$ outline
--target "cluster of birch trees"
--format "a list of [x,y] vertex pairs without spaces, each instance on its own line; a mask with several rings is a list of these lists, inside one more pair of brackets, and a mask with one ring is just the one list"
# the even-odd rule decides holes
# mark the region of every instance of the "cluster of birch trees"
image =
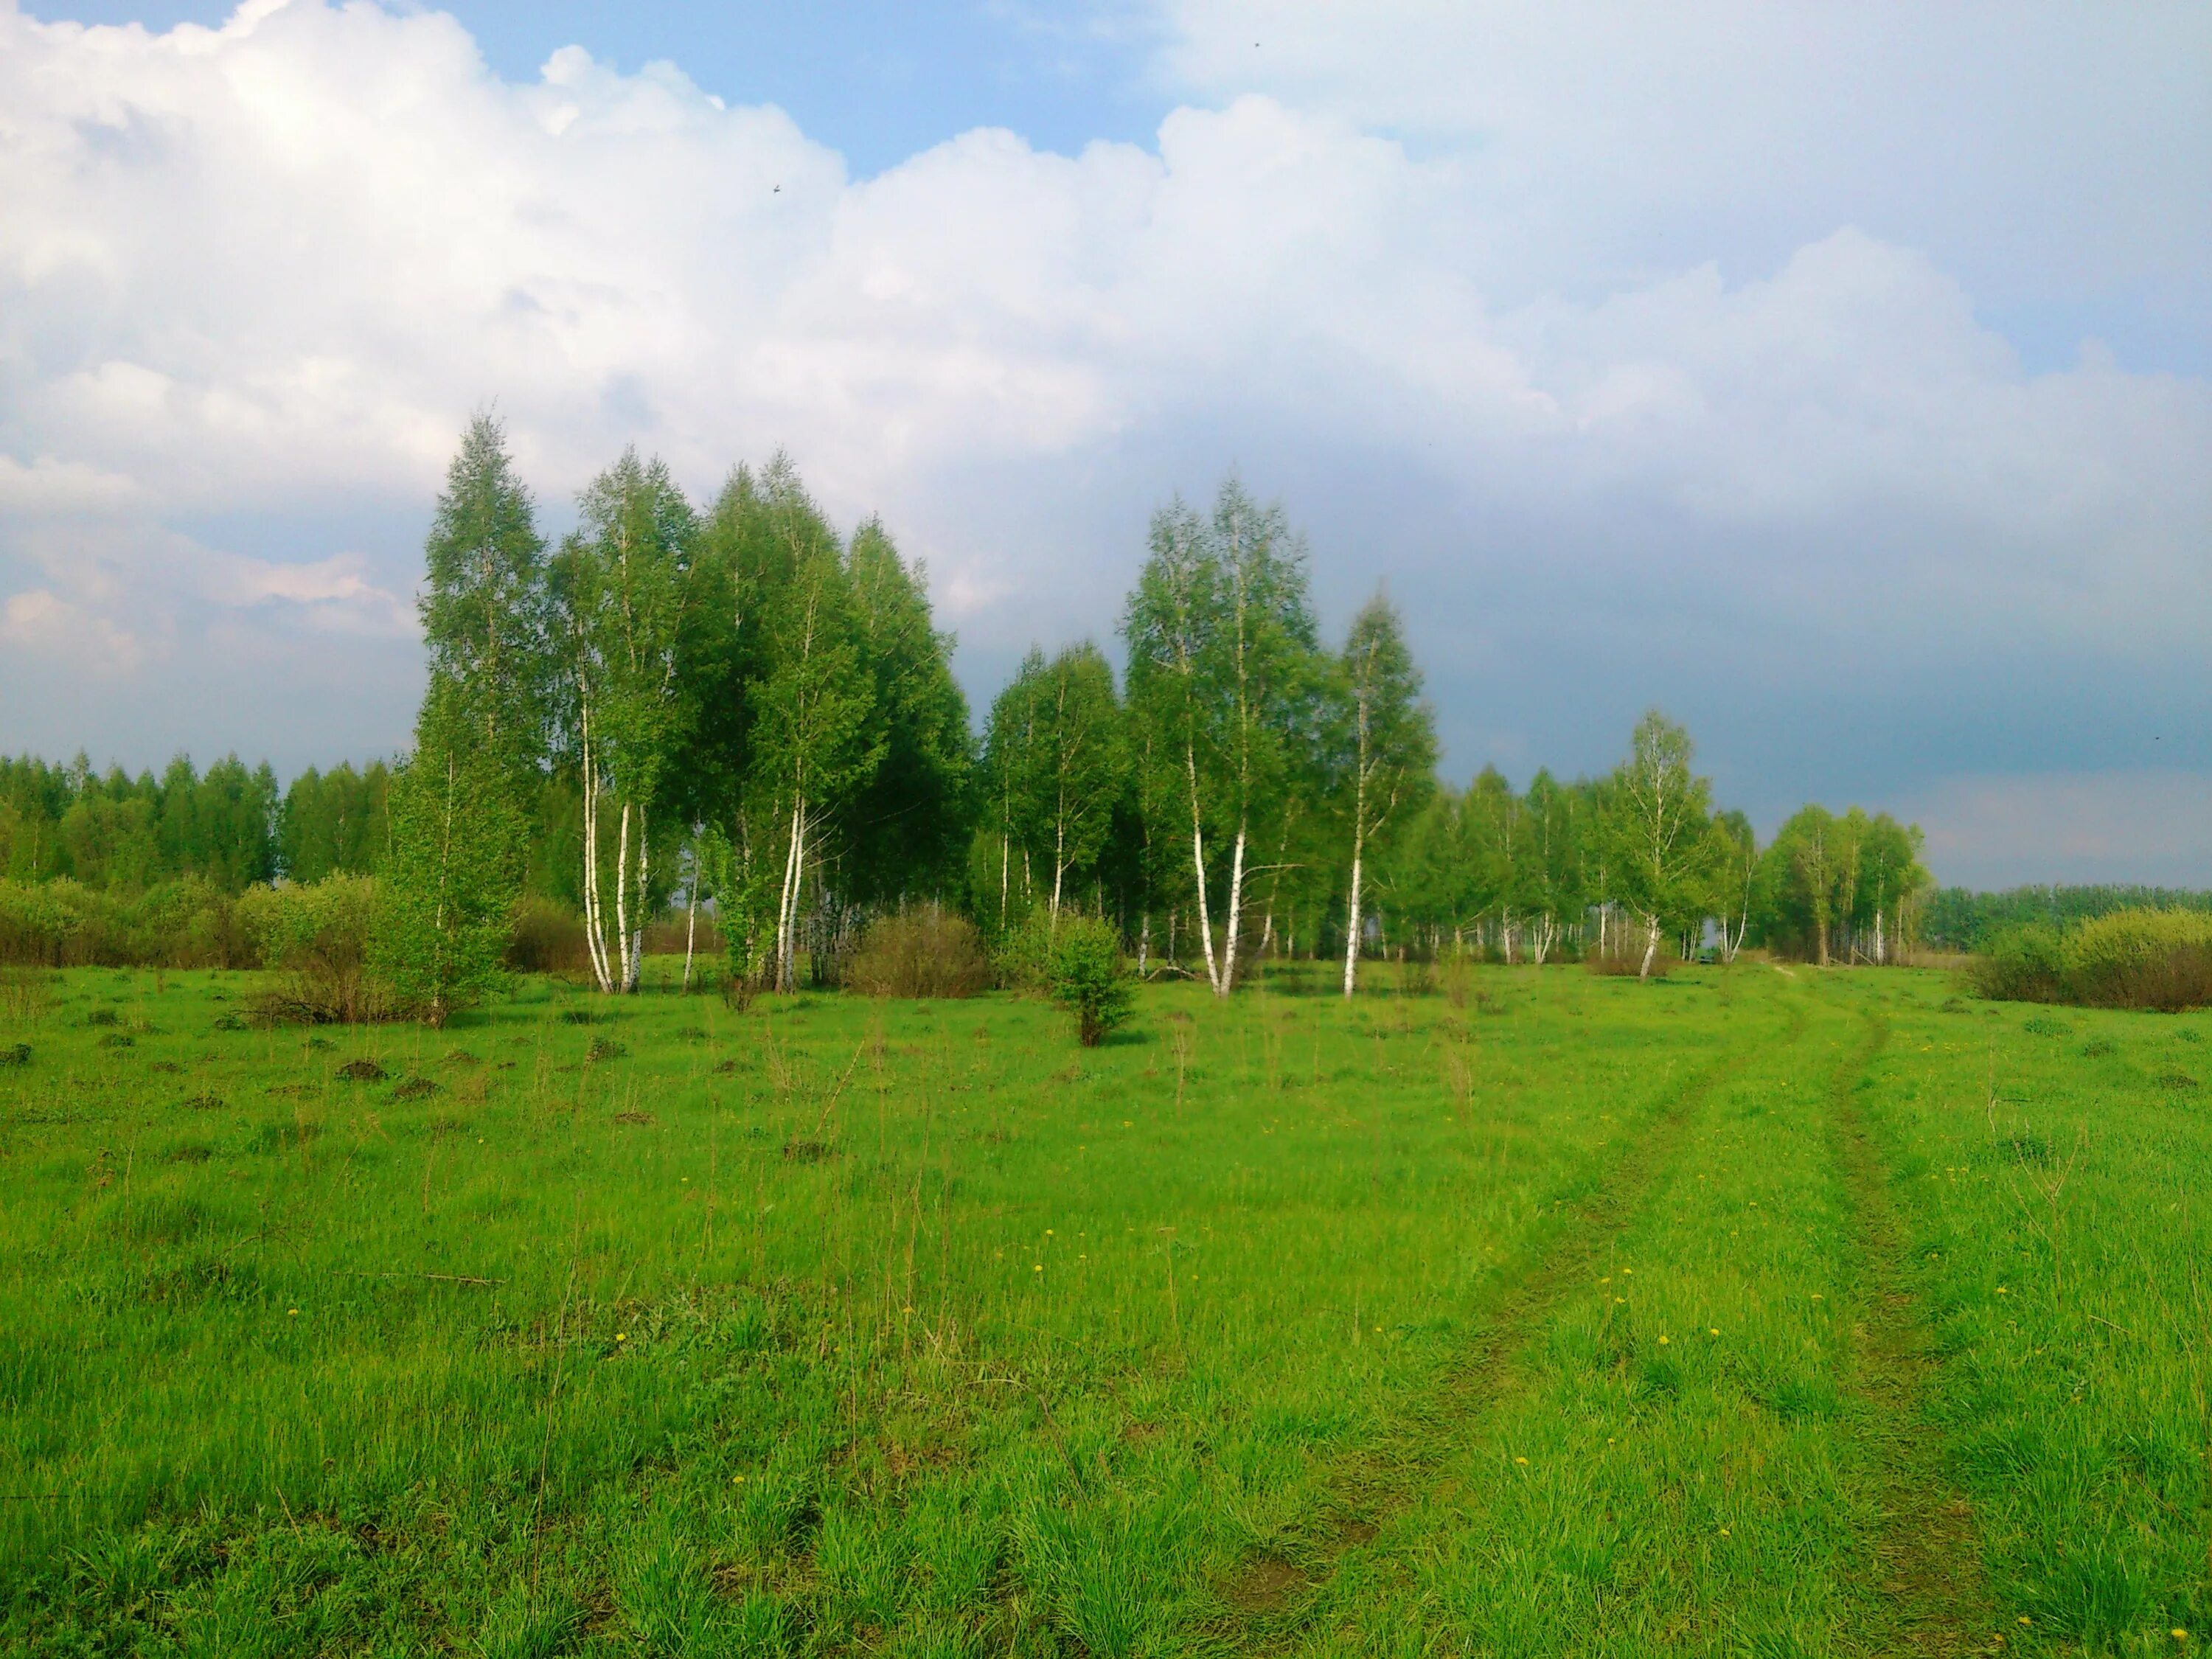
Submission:
[[413,755],[394,793],[395,859],[404,788],[459,802],[461,815],[507,816],[510,827],[469,841],[434,804],[418,805],[412,844],[434,843],[428,880],[508,902],[530,866],[532,831],[568,849],[578,907],[594,979],[609,993],[638,988],[647,926],[678,893],[716,905],[724,935],[738,942],[740,972],[793,982],[804,907],[825,890],[847,908],[881,907],[950,884],[964,845],[970,743],[966,704],[950,673],[950,639],[933,628],[921,571],[904,562],[878,521],[839,538],[781,456],[758,472],[739,465],[709,503],[690,501],[661,463],[627,453],[582,492],[577,528],[549,550],[493,420],[475,422],[452,466],[428,544],[428,591],[422,607],[431,672]]
[[1094,641],[1026,658],[975,737],[919,568],[905,562],[878,520],[838,535],[784,459],[733,471],[711,502],[690,501],[662,465],[628,453],[582,493],[576,530],[549,549],[494,421],[478,419],[454,460],[428,545],[429,679],[412,757],[390,784],[390,875],[422,896],[421,934],[458,961],[481,962],[518,887],[557,847],[602,990],[637,989],[647,924],[675,903],[711,906],[738,975],[784,989],[866,916],[921,899],[962,905],[992,934],[1056,921],[1071,907],[1116,921],[1146,971],[1189,971],[1226,997],[1261,956],[1337,956],[1346,994],[1374,950],[1486,950],[1515,961],[1598,950],[1649,969],[1662,947],[1735,952],[1759,927],[1811,952],[1886,956],[1923,884],[1916,834],[1882,818],[1806,809],[1762,852],[1741,814],[1715,812],[1686,732],[1654,712],[1636,727],[1626,759],[1605,777],[1563,784],[1541,773],[1518,795],[1492,770],[1458,792],[1437,781],[1433,723],[1397,612],[1379,592],[1331,646],[1313,615],[1305,549],[1281,511],[1229,481],[1204,512],[1178,500],[1160,510],[1121,621],[1121,676]]

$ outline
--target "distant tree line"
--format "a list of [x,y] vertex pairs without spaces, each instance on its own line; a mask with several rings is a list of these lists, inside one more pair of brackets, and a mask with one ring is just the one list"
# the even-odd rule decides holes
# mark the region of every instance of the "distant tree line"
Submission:
[[375,873],[381,895],[377,968],[415,1004],[441,1011],[489,981],[525,894],[559,903],[578,919],[592,978],[609,994],[637,988],[647,925],[677,909],[711,911],[733,977],[781,988],[833,969],[868,919],[924,902],[962,911],[998,940],[1077,912],[1111,922],[1146,971],[1188,972],[1225,996],[1262,960],[1293,956],[1338,961],[1347,994],[1372,954],[1477,951],[1519,963],[1595,955],[1647,972],[1662,955],[1764,945],[1814,961],[1890,962],[1917,939],[1954,943],[1960,900],[1930,896],[1917,830],[1884,815],[1805,806],[1763,848],[1742,813],[1717,809],[1685,730],[1653,711],[1637,726],[1622,763],[1601,777],[1564,781],[1542,770],[1519,793],[1492,768],[1460,789],[1437,779],[1433,721],[1396,611],[1380,592],[1332,644],[1312,613],[1305,547],[1281,511],[1228,482],[1205,511],[1176,500],[1154,514],[1144,565],[1119,618],[1122,674],[1094,640],[1027,656],[975,731],[919,566],[875,519],[840,534],[784,458],[734,469],[710,501],[690,501],[661,463],[627,453],[583,492],[577,528],[549,546],[495,422],[477,419],[453,462],[428,540],[422,618],[430,672],[411,750],[400,764],[303,774],[280,798],[269,769],[178,761],[162,778],[0,762],[0,869],[9,879],[135,890],[188,877],[233,893],[255,883]]
[[1978,892],[1960,887],[1942,888],[1929,896],[1921,927],[1926,942],[1939,950],[1982,951],[2001,937],[2033,926],[2062,930],[2081,923],[2130,910],[2212,912],[2212,891],[2127,884],[2086,884],[2079,885],[2027,885],[1999,891]]

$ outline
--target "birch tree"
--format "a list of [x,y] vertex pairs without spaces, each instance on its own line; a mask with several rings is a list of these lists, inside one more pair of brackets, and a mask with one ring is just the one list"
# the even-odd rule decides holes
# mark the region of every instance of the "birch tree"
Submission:
[[1582,840],[1584,826],[1579,790],[1559,784],[1546,769],[1533,776],[1523,800],[1528,835],[1528,865],[1537,921],[1531,945],[1532,959],[1541,967],[1559,941],[1571,918],[1580,918],[1588,904]]
[[1687,732],[1654,709],[1645,714],[1634,731],[1630,756],[1608,779],[1605,793],[1610,883],[1617,897],[1641,921],[1646,935],[1638,979],[1647,981],[1665,928],[1674,921],[1702,913],[1702,887],[1711,853],[1706,834],[1710,807],[1710,783],[1692,773],[1693,749]]
[[1188,872],[1208,981],[1218,995],[1226,994],[1213,939],[1206,860],[1209,792],[1200,763],[1204,746],[1210,774],[1214,735],[1210,685],[1218,573],[1204,522],[1179,499],[1154,514],[1150,531],[1150,553],[1125,611],[1122,630],[1128,651],[1127,690],[1133,716],[1145,728],[1148,796],[1162,804],[1175,801],[1179,831],[1187,836]]
[[775,939],[775,984],[780,991],[795,988],[799,921],[811,855],[819,857],[817,841],[839,808],[873,773],[883,753],[882,738],[869,729],[875,702],[874,685],[861,659],[846,570],[834,551],[817,550],[803,558],[763,608],[768,665],[750,690],[757,708],[752,793],[781,823],[783,866],[778,890]]
[[1756,900],[1759,860],[1754,831],[1747,817],[1741,811],[1731,811],[1717,814],[1712,822],[1711,863],[1713,873],[1713,910],[1720,925],[1722,960],[1734,963],[1744,945]]
[[[1286,803],[1291,775],[1317,747],[1321,656],[1309,603],[1304,555],[1278,507],[1260,507],[1233,478],[1223,485],[1210,520],[1200,520],[1179,501],[1154,517],[1151,553],[1124,616],[1132,707],[1153,730],[1153,763],[1179,769],[1188,817],[1193,887],[1208,981],[1218,996],[1227,997],[1236,986],[1251,849]],[[1217,942],[1213,926],[1207,846],[1209,833],[1227,842],[1224,929]]]
[[1126,783],[1128,755],[1110,667],[1095,645],[1085,642],[1060,653],[1045,665],[1036,684],[1024,771],[1030,808],[1025,815],[1053,871],[1048,912],[1057,924],[1069,873],[1092,869],[1104,847]]
[[1355,993],[1361,937],[1365,860],[1373,844],[1395,826],[1401,811],[1415,804],[1431,780],[1436,752],[1432,718],[1420,697],[1421,679],[1406,643],[1395,609],[1379,592],[1352,619],[1341,662],[1340,684],[1346,725],[1344,762],[1351,835],[1342,994],[1348,998]]
[[[644,929],[656,902],[653,837],[662,828],[655,817],[685,732],[692,690],[682,648],[698,592],[698,520],[660,461],[641,462],[633,449],[580,496],[580,527],[562,544],[552,584],[564,662],[568,738],[579,779],[582,821],[582,902],[587,949],[596,982],[603,993],[635,993],[641,980]],[[608,853],[612,854],[611,908]]]

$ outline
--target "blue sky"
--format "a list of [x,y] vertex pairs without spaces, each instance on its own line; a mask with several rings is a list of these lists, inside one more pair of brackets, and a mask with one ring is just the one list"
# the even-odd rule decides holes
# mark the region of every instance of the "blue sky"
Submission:
[[[464,3],[446,7],[467,27],[491,69],[507,81],[528,81],[557,48],[579,44],[613,66],[632,72],[655,59],[674,62],[703,90],[732,103],[781,105],[805,131],[836,146],[856,176],[875,173],[954,135],[983,125],[1010,127],[1040,148],[1072,153],[1097,138],[1147,141],[1171,102],[1145,75],[1149,29],[1135,14],[1024,4],[851,3],[818,6],[748,3],[658,6],[543,0],[538,3]],[[64,3],[29,7],[38,16],[103,23],[219,25],[233,8],[222,3]]]
[[1325,624],[1335,628],[1381,580],[1407,611],[1454,772],[1600,769],[1649,702],[1686,719],[1723,794],[1766,825],[1808,797],[1916,817],[1948,879],[2212,878],[2212,15],[2200,8],[1700,6],[1676,13],[1424,0],[1130,0],[1048,6],[175,6],[0,3],[0,746],[148,763],[234,747],[290,769],[402,744],[421,671],[408,611],[429,500],[461,422],[494,401],[551,523],[625,441],[662,452],[696,490],[782,444],[841,521],[878,510],[930,577],[979,703],[1030,641],[1109,635],[1153,506],[1238,470],[1306,528]]

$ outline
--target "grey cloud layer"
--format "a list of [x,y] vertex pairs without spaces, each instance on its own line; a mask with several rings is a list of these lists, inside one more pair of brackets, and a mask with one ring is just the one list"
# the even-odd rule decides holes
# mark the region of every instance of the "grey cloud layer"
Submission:
[[[1229,57],[1250,17],[1235,9],[1170,14],[1160,72],[1194,89],[1149,149],[1099,143],[1071,158],[976,131],[864,182],[775,110],[726,108],[665,66],[622,76],[569,50],[527,86],[497,81],[451,19],[301,4],[247,8],[221,32],[52,28],[0,9],[0,745],[158,752],[236,745],[295,764],[403,739],[414,685],[411,537],[467,411],[495,397],[526,471],[554,510],[625,441],[659,449],[701,490],[731,461],[786,444],[841,517],[878,508],[930,568],[977,690],[1034,635],[1106,634],[1152,500],[1237,465],[1312,526],[1323,595],[1341,605],[1384,573],[1415,611],[1456,764],[1595,766],[1644,701],[1677,705],[1762,811],[1810,792],[1942,803],[1944,779],[1991,772],[1987,722],[1955,708],[2017,683],[2009,775],[2212,767],[2205,693],[2186,689],[2212,634],[2212,390],[2201,377],[2123,369],[2093,348],[2060,370],[2030,372],[1958,276],[2004,242],[1963,235],[1943,254],[1815,209],[1749,269],[1726,213],[1753,214],[1788,170],[1759,159],[1732,183],[1714,137],[1637,147],[1658,110],[1688,124],[1747,68],[1744,50],[1578,132],[1574,112],[1618,90],[1613,58],[1540,95],[1578,60],[1521,13],[1486,37],[1408,15],[1340,39],[1322,9],[1259,9],[1279,56],[1241,76]],[[2196,229],[2145,230],[2156,176],[2109,193],[2102,258],[2051,264],[2053,291],[2170,279]],[[1619,241],[1619,203],[1638,190],[1673,202],[1680,243],[1663,258]],[[2110,734],[2057,717],[2085,684],[2118,688]],[[1848,121],[1819,177],[1881,166]],[[1809,709],[1845,734],[1814,756],[1777,726]],[[2139,758],[2113,733],[2170,714],[2182,732]],[[1625,181],[1599,179],[1607,147],[1626,141]],[[1875,707],[1925,732],[1867,733]]]

